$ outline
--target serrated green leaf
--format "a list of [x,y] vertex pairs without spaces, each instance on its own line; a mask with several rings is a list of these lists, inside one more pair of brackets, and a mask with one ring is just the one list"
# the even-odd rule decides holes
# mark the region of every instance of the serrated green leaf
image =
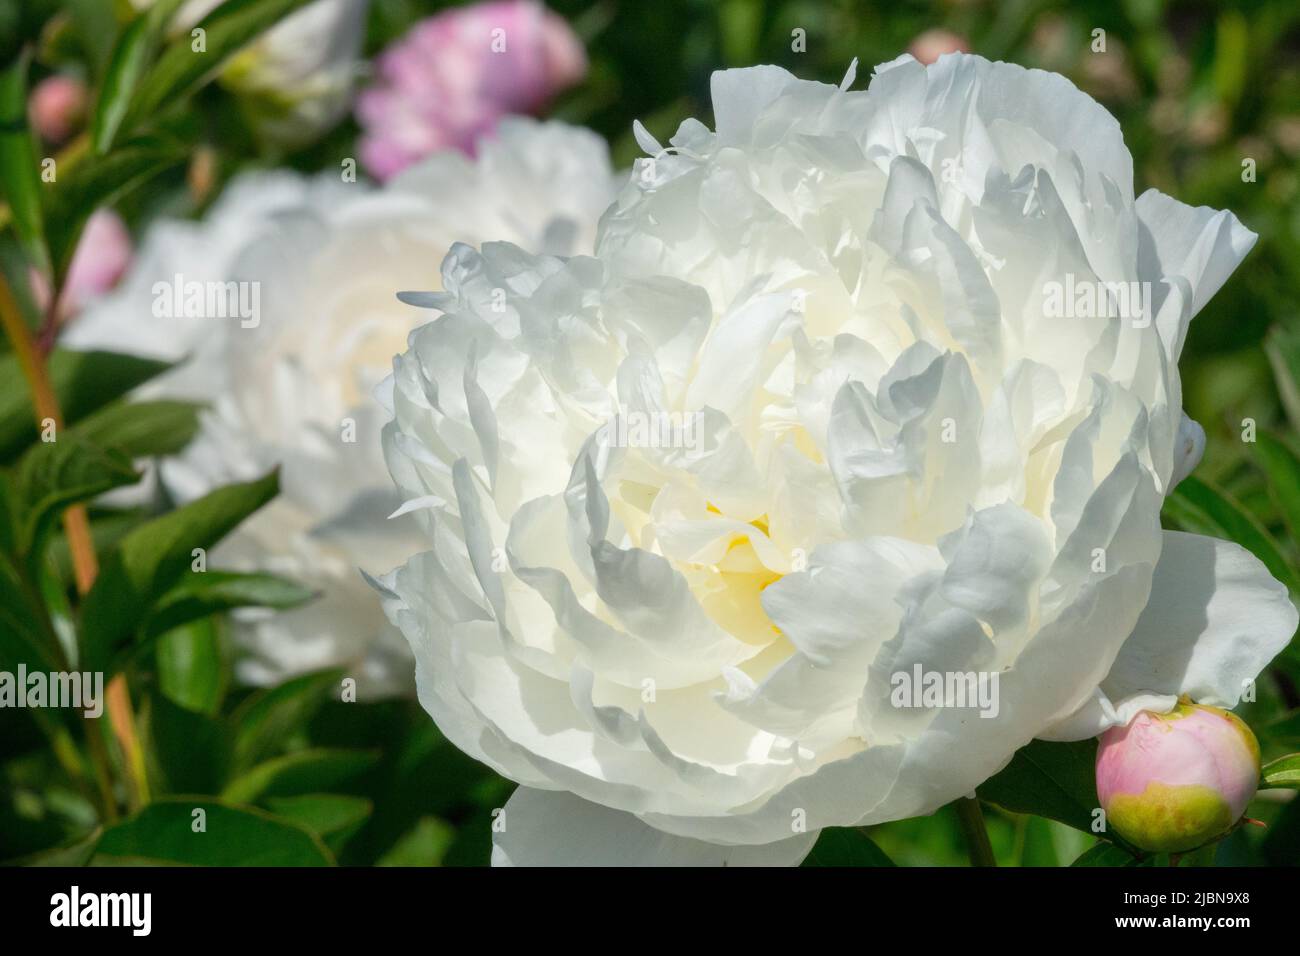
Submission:
[[[233,806],[210,798],[171,798],[154,802],[129,819],[104,831],[93,861],[94,865],[119,865],[123,863],[152,863],[162,865],[242,866],[326,866],[334,864],[332,855],[319,839],[306,828],[253,808]],[[196,829],[199,819],[203,819],[203,829]],[[202,818],[196,815],[195,810],[203,810]]]
[[236,803],[253,803],[270,797],[299,795],[332,789],[373,767],[378,759],[378,754],[369,751],[317,748],[298,751],[264,761],[231,781],[222,792],[222,799]]
[[278,492],[278,472],[274,471],[263,478],[250,482],[226,486],[128,532],[106,556],[97,579],[82,606],[80,636],[85,667],[112,673],[122,662],[119,656],[151,614],[158,601],[189,575],[204,573],[192,570],[195,549],[209,549]]
[[802,864],[806,867],[892,867],[896,865],[876,844],[863,829],[851,827],[830,827],[821,831],[813,848]]

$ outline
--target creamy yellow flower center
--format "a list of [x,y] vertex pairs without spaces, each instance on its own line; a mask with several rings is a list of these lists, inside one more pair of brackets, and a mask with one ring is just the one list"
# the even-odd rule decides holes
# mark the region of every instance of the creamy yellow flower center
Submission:
[[[783,577],[781,573],[768,568],[760,559],[749,537],[739,533],[733,535],[724,555],[716,564],[689,564],[680,569],[704,611],[714,623],[742,641],[765,646],[780,636],[780,632],[767,615],[761,603],[762,591]],[[767,515],[749,523],[765,535],[768,531]],[[710,504],[708,511],[716,514],[721,513]]]

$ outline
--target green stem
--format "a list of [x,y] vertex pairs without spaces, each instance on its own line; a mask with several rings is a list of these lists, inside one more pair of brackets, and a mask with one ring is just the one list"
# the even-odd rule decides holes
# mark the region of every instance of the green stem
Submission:
[[967,844],[972,867],[993,867],[997,865],[985,825],[980,804],[977,798],[967,797],[956,800],[953,804]]
[[113,776],[110,758],[97,720],[86,718],[84,722],[84,729],[104,813],[101,821],[107,824],[116,823],[119,817],[112,781]]
[[[0,325],[9,341],[29,386],[38,426],[47,418],[61,431],[63,419],[58,400],[49,376],[44,354],[38,349],[26,324],[4,274],[0,271]],[[123,750],[125,768],[135,786],[133,792],[137,800],[147,800],[147,788],[143,780],[144,764],[124,676],[119,675],[109,682],[107,697],[108,718]],[[65,535],[71,555],[78,594],[84,597],[94,583],[98,566],[85,505],[77,504],[64,509],[63,516]],[[109,822],[114,822],[118,816],[112,788],[112,768],[105,745],[97,727],[88,718],[86,732],[96,778]],[[52,301],[57,302],[62,290],[54,283],[51,291]]]

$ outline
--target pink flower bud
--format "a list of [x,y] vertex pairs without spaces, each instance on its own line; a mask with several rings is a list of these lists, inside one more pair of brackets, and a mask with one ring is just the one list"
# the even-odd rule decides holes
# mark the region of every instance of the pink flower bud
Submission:
[[927,65],[934,63],[941,56],[947,53],[962,52],[969,52],[970,48],[968,41],[965,37],[947,30],[937,28],[925,31],[913,39],[908,51],[919,63]]
[[407,34],[384,50],[375,61],[377,81],[358,96],[355,115],[363,129],[360,152],[367,169],[384,180],[435,151],[454,148],[472,154],[476,140],[491,133],[507,113],[536,113],[560,91],[581,81],[588,67],[584,49],[565,21],[533,0],[500,0],[447,10],[415,24]]
[[1160,852],[1182,852],[1196,848],[1223,836],[1242,816],[1257,788],[1261,766],[1258,742],[1243,720],[1225,710],[1183,701],[1170,714],[1139,713],[1127,727],[1112,728],[1101,737],[1096,763],[1097,792],[1109,826],[1138,848]]
[[29,100],[29,110],[32,126],[39,136],[47,143],[57,144],[66,141],[80,125],[85,116],[88,99],[87,87],[81,80],[67,74],[58,74],[40,81],[32,91]]
[[[125,272],[132,258],[133,248],[129,232],[120,217],[110,209],[100,209],[91,215],[83,230],[69,267],[58,305],[58,315],[65,319],[79,312],[89,301],[111,289]],[[38,307],[43,311],[48,308],[50,293],[48,284],[40,274],[33,271],[33,291]]]

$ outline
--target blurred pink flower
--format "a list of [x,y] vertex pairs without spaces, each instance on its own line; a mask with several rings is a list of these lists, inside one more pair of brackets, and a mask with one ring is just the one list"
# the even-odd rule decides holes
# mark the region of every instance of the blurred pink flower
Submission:
[[970,51],[969,41],[963,36],[941,28],[926,30],[913,39],[908,52],[919,62],[926,65],[934,63],[941,56],[947,53]]
[[582,44],[563,19],[532,0],[502,0],[449,10],[417,23],[405,36],[385,49],[376,60],[376,82],[357,97],[356,114],[363,131],[360,149],[363,163],[377,177],[384,180],[435,151],[452,148],[472,153],[476,139],[493,130],[505,114],[537,112],[560,91],[582,80],[588,66]]
[[38,135],[47,143],[57,144],[66,141],[80,125],[86,112],[88,97],[86,86],[80,79],[66,74],[57,74],[40,81],[32,91],[29,100],[29,109],[32,126]]
[[[110,290],[119,280],[130,264],[133,254],[131,237],[122,219],[110,209],[98,209],[87,221],[70,264],[59,301],[58,313],[61,320],[73,316],[92,300]],[[33,270],[32,285],[37,306],[44,312],[49,307],[50,293],[48,281],[41,275]]]

